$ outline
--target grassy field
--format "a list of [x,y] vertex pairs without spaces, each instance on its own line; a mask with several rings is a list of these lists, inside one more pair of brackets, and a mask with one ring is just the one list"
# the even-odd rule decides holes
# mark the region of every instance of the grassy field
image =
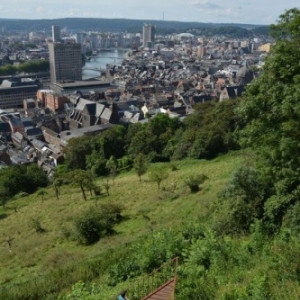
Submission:
[[[187,160],[176,162],[177,170],[172,172],[170,163],[158,164],[168,169],[169,177],[163,181],[159,191],[156,183],[150,181],[147,172],[140,183],[135,171],[119,174],[114,180],[110,180],[110,195],[106,194],[103,186],[107,179],[101,178],[96,179],[96,184],[102,188],[102,194],[98,196],[89,196],[88,200],[84,201],[79,189],[72,186],[63,186],[60,191],[60,200],[56,199],[53,187],[48,187],[43,197],[37,193],[29,196],[9,201],[5,208],[0,208],[0,285],[4,285],[31,280],[64,266],[76,264],[83,260],[87,260],[113,249],[127,244],[155,229],[175,227],[185,221],[197,218],[205,219],[210,208],[218,193],[224,186],[228,180],[233,170],[240,166],[246,157],[245,152],[237,152],[228,154],[211,161]],[[102,239],[94,245],[88,246],[79,245],[75,242],[66,239],[63,233],[64,229],[71,229],[73,218],[81,212],[89,208],[107,202],[120,204],[124,208],[123,212],[124,220],[115,227],[116,234]],[[208,175],[208,180],[204,182],[202,190],[192,195],[184,183],[185,179],[194,174],[203,174]],[[45,232],[39,233],[34,228],[38,221]]]

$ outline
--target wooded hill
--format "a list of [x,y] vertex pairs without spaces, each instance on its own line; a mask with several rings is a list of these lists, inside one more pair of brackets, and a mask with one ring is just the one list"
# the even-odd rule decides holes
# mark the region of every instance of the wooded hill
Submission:
[[8,31],[28,31],[45,30],[50,32],[52,25],[56,25],[62,28],[66,27],[70,31],[78,32],[79,31],[90,31],[90,30],[106,32],[126,32],[141,33],[144,23],[150,23],[155,26],[158,34],[162,33],[166,34],[188,32],[198,30],[198,34],[207,35],[211,36],[224,34],[234,37],[247,37],[255,35],[268,35],[268,26],[264,26],[248,24],[232,24],[188,22],[153,20],[114,19],[92,18],[65,18],[61,19],[24,20],[20,19],[0,19],[2,26]]

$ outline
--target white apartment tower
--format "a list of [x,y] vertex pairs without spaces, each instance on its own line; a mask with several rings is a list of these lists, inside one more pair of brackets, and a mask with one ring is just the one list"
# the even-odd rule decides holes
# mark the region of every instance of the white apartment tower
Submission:
[[52,28],[52,41],[55,42],[60,42],[61,40],[61,33],[60,29],[61,30],[59,26],[57,26],[53,25]]

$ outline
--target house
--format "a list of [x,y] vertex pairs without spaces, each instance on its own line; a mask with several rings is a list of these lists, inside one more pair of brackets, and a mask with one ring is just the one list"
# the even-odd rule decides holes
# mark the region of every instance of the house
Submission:
[[12,133],[11,128],[8,122],[2,121],[0,119],[0,133],[1,137],[3,137],[7,140],[11,140],[11,135]]
[[42,131],[41,128],[37,127],[35,128],[29,128],[25,130],[25,135],[28,140],[36,139],[39,140],[43,141],[44,140],[44,136]]
[[229,86],[231,87],[226,87],[221,91],[219,100],[222,101],[228,99],[234,99],[241,96],[242,94],[245,90],[244,86]]
[[106,123],[118,123],[117,105],[113,104],[108,108],[103,104],[94,102],[83,98],[78,98],[74,106],[74,110],[69,117],[69,123],[70,129],[76,129]]
[[18,148],[24,148],[28,144],[26,139],[25,139],[24,135],[19,132],[14,132],[11,137],[12,139],[13,144]]

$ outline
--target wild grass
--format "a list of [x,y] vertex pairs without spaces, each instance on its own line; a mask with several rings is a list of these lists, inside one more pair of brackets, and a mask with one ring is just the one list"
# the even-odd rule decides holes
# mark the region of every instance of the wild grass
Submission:
[[[0,288],[7,299],[46,299],[46,295],[51,295],[68,287],[80,280],[91,280],[100,276],[100,271],[115,260],[113,253],[126,254],[128,245],[140,237],[145,235],[155,229],[176,227],[185,221],[207,217],[211,204],[224,186],[233,170],[237,168],[244,160],[243,152],[230,153],[213,161],[186,160],[176,162],[176,168],[173,167],[174,163],[163,163],[157,164],[168,169],[169,175],[161,184],[161,190],[158,191],[156,183],[151,181],[146,173],[140,182],[138,177],[134,170],[119,174],[115,179],[110,181],[110,196],[106,195],[103,187],[107,178],[96,178],[96,184],[102,188],[102,195],[89,197],[87,202],[83,200],[80,190],[72,186],[61,186],[60,191],[60,197],[57,201],[53,187],[48,187],[43,197],[38,193],[9,201],[5,208],[0,208]],[[81,212],[102,203],[113,203],[124,206],[124,221],[114,227],[116,234],[102,239],[98,242],[90,246],[83,246],[66,238],[64,233],[65,229],[72,229],[72,221]],[[208,178],[205,182],[200,192],[191,194],[183,182],[189,177],[198,174],[206,174]],[[32,220],[38,220],[44,231],[38,232],[32,225]]]

